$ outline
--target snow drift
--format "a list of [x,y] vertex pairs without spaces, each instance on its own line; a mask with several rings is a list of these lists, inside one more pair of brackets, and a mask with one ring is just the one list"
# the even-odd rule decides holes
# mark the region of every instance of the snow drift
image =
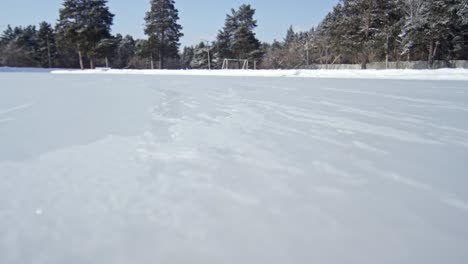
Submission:
[[183,76],[226,76],[255,77],[292,77],[315,78],[330,78],[359,79],[397,79],[420,80],[468,80],[468,69],[450,69],[428,70],[214,70],[210,71],[206,70],[126,70],[104,69],[97,69],[95,70],[55,70],[51,72],[55,74],[111,74],[115,75],[119,74],[132,75],[130,74],[143,75],[160,75]]

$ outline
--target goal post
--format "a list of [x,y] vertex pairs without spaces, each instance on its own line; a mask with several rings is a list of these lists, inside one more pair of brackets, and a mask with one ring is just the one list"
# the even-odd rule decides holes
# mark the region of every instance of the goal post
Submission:
[[248,70],[249,68],[249,60],[245,59],[225,59],[223,60],[222,69],[224,70],[235,69]]

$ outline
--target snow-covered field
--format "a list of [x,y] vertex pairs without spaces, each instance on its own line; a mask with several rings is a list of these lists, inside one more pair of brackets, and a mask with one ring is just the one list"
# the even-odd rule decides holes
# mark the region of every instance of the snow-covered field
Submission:
[[400,71],[396,77],[378,77],[391,72],[375,72],[359,79],[346,79],[354,72],[343,71],[327,78],[192,76],[153,74],[86,74],[0,73],[0,263],[4,264],[201,263],[275,263],[438,264],[442,263],[459,264],[468,262],[468,81],[466,71],[459,73],[424,72],[425,76],[445,76],[444,81],[416,80],[410,72]]

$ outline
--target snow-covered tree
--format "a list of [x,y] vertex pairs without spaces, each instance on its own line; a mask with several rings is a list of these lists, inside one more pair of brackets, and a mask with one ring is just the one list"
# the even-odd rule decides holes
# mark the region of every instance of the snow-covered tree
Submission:
[[135,56],[135,41],[132,36],[128,35],[127,34],[124,38],[121,34],[117,34],[115,38],[116,43],[116,47],[115,54],[113,60],[113,67],[120,68],[125,68],[129,67],[131,59]]
[[464,60],[468,59],[468,0],[457,0],[455,5],[452,6],[451,11],[452,15],[451,16],[454,21],[455,26],[454,29],[454,35],[452,41],[453,47],[453,51],[455,58],[460,59],[464,59]]
[[210,54],[210,65],[214,65],[213,56],[211,56],[211,55],[213,51],[213,47],[211,46],[207,46],[204,41],[199,43],[199,44],[195,46],[193,53],[193,57],[190,64],[191,68],[196,69],[207,69],[209,68],[208,59],[208,51]]
[[192,46],[188,46],[190,47],[184,47],[181,58],[181,68],[184,69],[190,69],[191,67],[191,63],[194,57],[194,47]]
[[453,0],[426,0],[422,7],[422,28],[419,29],[423,32],[424,41],[427,47],[429,65],[432,66],[433,62],[441,49],[447,50],[447,39],[451,36],[452,22],[452,18],[449,9],[450,5]]
[[35,67],[39,66],[38,63],[38,46],[37,31],[35,26],[19,27],[11,28],[9,25],[4,32],[1,38],[2,48],[2,64],[15,67],[25,67],[23,66]]
[[295,31],[294,30],[292,24],[288,29],[284,41],[286,44],[295,42],[296,40],[297,42],[297,37],[298,37]]

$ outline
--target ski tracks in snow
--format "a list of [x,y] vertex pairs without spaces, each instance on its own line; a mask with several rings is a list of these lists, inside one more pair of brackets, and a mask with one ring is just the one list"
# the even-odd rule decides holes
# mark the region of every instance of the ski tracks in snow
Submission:
[[0,124],[3,123],[5,123],[11,121],[15,121],[16,119],[17,118],[11,117],[3,117],[6,116],[8,114],[10,114],[19,111],[25,110],[29,108],[34,105],[31,103],[27,104],[25,104],[17,105],[17,106],[5,109],[0,109]]

